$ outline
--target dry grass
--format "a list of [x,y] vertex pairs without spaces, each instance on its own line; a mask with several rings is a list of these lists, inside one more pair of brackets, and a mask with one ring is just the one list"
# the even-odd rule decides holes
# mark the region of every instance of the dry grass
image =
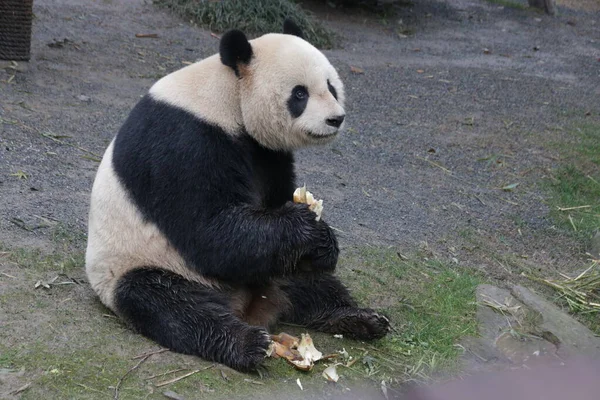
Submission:
[[600,312],[600,260],[594,260],[591,266],[575,277],[570,277],[561,273],[562,279],[546,279],[531,277],[530,278],[549,286],[558,292],[560,297],[567,303],[572,312],[583,313],[596,313]]

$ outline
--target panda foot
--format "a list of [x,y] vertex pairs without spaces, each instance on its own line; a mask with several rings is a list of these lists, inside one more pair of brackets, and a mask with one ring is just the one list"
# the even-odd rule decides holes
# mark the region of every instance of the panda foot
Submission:
[[343,334],[349,338],[361,340],[373,340],[383,338],[391,329],[389,319],[371,309],[351,308],[344,308],[336,311],[328,320],[326,331],[336,333]]
[[260,366],[267,356],[267,352],[271,343],[270,335],[264,329],[256,327],[250,327],[244,334],[244,335],[240,340],[236,359],[232,360],[233,368],[242,372],[247,372],[254,371]]

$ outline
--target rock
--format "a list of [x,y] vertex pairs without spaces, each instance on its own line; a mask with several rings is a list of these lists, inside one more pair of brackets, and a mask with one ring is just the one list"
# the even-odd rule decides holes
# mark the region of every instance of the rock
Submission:
[[511,292],[517,299],[529,307],[542,315],[543,320],[540,325],[541,330],[550,332],[555,335],[560,342],[559,346],[561,353],[565,356],[585,355],[594,359],[600,359],[600,338],[596,337],[592,331],[572,317],[562,311],[555,305],[535,294],[526,288],[516,285],[512,287]]
[[461,343],[465,350],[462,359],[468,372],[492,371],[517,366],[531,367],[542,364],[563,365],[566,360],[577,355],[583,355],[600,360],[600,338],[596,338],[590,330],[554,305],[521,286],[514,286],[509,290],[496,287],[492,285],[483,284],[477,287],[476,296],[478,305],[477,314],[480,336],[476,338],[467,338]]
[[80,95],[77,97],[80,101],[85,102],[91,102],[91,98],[87,96],[83,95]]

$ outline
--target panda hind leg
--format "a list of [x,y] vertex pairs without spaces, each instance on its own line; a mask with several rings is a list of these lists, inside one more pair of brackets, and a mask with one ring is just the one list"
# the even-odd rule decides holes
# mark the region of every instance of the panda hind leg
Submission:
[[338,278],[330,274],[320,274],[318,275],[297,276],[288,279],[281,284],[281,288],[287,295],[292,306],[279,318],[283,322],[294,323],[319,331],[337,334],[342,334],[347,337],[360,340],[372,340],[384,337],[390,330],[390,322],[388,318],[368,308],[359,308],[347,289]]
[[267,331],[259,327],[251,326],[237,318],[231,308],[228,295],[212,288],[186,279],[176,274],[162,269],[145,267],[130,271],[119,280],[115,294],[117,313],[136,330],[159,344],[176,352],[198,356],[207,360],[218,362],[243,372],[255,370],[264,360],[270,341]]

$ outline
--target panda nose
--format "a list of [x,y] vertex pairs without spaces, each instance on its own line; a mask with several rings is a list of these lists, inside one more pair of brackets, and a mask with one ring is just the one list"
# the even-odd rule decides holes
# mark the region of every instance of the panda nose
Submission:
[[326,119],[326,124],[333,127],[339,128],[343,122],[345,118],[345,115],[342,115]]

